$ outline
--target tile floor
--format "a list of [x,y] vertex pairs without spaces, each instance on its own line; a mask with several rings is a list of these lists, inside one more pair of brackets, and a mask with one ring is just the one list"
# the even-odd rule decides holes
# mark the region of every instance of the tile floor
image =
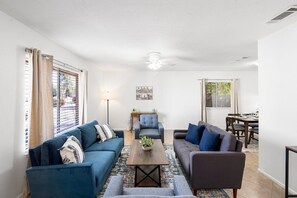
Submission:
[[[246,152],[246,161],[243,181],[242,187],[238,192],[238,198],[284,198],[284,189],[264,175],[258,171],[258,152]],[[165,130],[165,144],[173,145],[173,135],[171,130]],[[129,131],[125,131],[125,145],[130,145],[132,140],[134,139],[134,133]],[[231,198],[232,198],[232,189],[226,189],[226,191]]]

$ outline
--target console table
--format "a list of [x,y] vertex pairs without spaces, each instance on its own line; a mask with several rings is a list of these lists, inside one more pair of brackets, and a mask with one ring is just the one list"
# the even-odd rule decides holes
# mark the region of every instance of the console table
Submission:
[[155,112],[131,112],[130,125],[130,131],[134,130],[133,129],[134,123],[134,121],[136,118],[139,122],[140,115],[143,114],[158,114]]
[[292,195],[294,194],[289,195],[289,151],[296,153],[297,153],[297,146],[286,146],[286,150],[285,163],[285,198],[292,197],[297,197],[297,194]]

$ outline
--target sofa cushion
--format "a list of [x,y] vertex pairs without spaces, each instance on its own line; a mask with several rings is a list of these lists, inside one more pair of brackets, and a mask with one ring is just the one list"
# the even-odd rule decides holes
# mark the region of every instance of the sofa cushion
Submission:
[[42,145],[39,145],[34,148],[30,149],[29,148],[29,153],[30,159],[32,166],[41,166],[41,153]]
[[74,136],[75,136],[80,143],[82,143],[81,131],[77,128],[73,129],[63,134],[66,135],[67,137]]
[[150,128],[158,128],[158,115],[152,114],[153,115],[149,115],[145,114],[147,115],[140,115],[140,127],[141,129]]
[[229,133],[224,130],[221,129],[215,126],[209,124],[202,121],[199,121],[198,125],[205,125],[205,126],[209,131],[214,132],[220,134],[221,143],[220,144],[220,151],[235,151],[236,147],[236,138],[233,134]]
[[150,137],[154,139],[160,139],[161,137],[161,136],[158,129],[141,129],[140,133],[139,134],[140,138],[142,136],[146,136]]
[[199,125],[201,126],[194,125],[190,123],[189,122],[187,134],[185,138],[185,140],[194,144],[198,144],[197,145],[200,143],[203,132],[205,127],[204,125]]
[[104,142],[96,143],[92,145],[85,150],[85,152],[94,151],[112,151],[116,153],[114,154],[118,157],[124,145],[124,139],[122,138],[112,138],[114,139],[109,139]]
[[213,132],[209,132],[207,128],[204,129],[202,137],[200,144],[199,145],[199,149],[202,151],[215,151],[219,150],[219,148],[220,134],[215,133]]
[[50,139],[46,141],[42,144],[41,153],[41,165],[51,165],[62,164],[62,161],[59,150],[57,149],[61,148],[66,141],[67,140],[67,136],[63,134],[51,139]]
[[150,195],[167,196],[174,196],[174,193],[172,189],[168,188],[144,188],[138,187],[140,188],[124,188],[123,191],[123,195],[145,195],[143,194]]
[[184,169],[186,174],[189,176],[190,162],[190,152],[195,151],[199,151],[199,149],[197,145],[195,144],[193,144],[182,139],[174,139],[173,146],[174,144],[174,150],[176,155],[180,161]]
[[96,142],[97,134],[96,135],[97,129],[96,131],[95,125],[99,123],[95,120],[94,120],[90,122],[85,124],[78,127],[81,131],[82,141],[82,146],[84,150],[86,149],[94,143]]
[[92,162],[93,164],[92,169],[93,169],[96,181],[96,187],[100,186],[104,186],[103,185],[105,174],[109,174],[109,170],[113,165],[114,160],[115,156],[115,153],[111,151],[93,151],[91,152],[85,152],[85,157],[84,162]]

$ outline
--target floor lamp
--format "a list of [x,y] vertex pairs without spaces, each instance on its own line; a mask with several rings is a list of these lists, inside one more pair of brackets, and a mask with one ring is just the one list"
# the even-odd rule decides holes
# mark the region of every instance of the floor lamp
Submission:
[[106,119],[108,126],[109,124],[109,107],[110,93],[109,91],[106,91],[106,93],[105,97],[107,102],[106,115],[107,116]]

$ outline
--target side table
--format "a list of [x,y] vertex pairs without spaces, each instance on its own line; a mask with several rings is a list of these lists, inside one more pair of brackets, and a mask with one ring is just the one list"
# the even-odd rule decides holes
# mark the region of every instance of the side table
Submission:
[[297,197],[297,194],[293,194],[289,195],[289,189],[288,191],[289,187],[289,151],[296,153],[297,153],[297,146],[286,146],[285,149],[286,147],[285,162],[285,198],[292,197]]

